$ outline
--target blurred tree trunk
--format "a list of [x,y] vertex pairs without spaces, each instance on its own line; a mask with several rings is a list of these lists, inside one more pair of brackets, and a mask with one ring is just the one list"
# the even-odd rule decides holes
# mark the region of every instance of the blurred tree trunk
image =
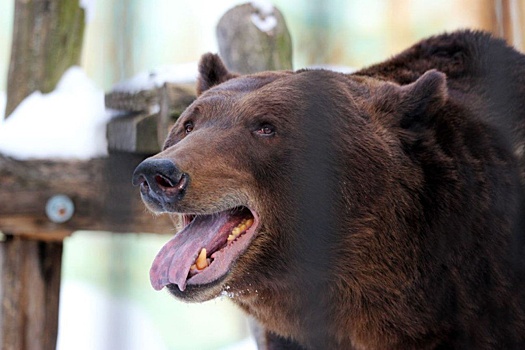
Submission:
[[79,5],[79,1],[63,0],[15,0],[15,9],[13,35],[10,64],[8,74],[6,113],[6,119],[20,103],[26,97],[35,91],[49,92],[53,90],[63,73],[71,66],[79,63],[80,59],[84,29],[84,11]]

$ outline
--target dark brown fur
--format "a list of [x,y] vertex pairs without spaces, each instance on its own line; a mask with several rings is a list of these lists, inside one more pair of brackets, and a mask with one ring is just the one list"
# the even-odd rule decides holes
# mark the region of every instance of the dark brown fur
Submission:
[[[190,187],[173,212],[209,213],[244,204],[258,211],[262,222],[257,236],[223,281],[202,288],[170,289],[179,298],[201,302],[225,292],[266,330],[267,348],[350,349],[525,349],[525,322],[523,286],[523,190],[525,126],[525,57],[487,34],[466,31],[438,36],[421,42],[392,59],[349,76],[327,71],[270,72],[238,77],[228,72],[216,55],[204,55],[200,68],[199,97],[178,120],[158,158],[169,158],[191,176]],[[272,137],[253,136],[267,124],[276,128]],[[191,119],[194,129],[186,135],[183,125]]]

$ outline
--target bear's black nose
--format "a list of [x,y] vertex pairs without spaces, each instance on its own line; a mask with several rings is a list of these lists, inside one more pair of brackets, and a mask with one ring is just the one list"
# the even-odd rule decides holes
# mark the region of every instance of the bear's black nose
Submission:
[[141,191],[144,200],[156,202],[161,205],[171,203],[175,200],[179,200],[184,193],[188,180],[187,175],[179,170],[173,161],[166,159],[147,159],[138,165],[134,172],[132,182],[136,186],[141,185]]

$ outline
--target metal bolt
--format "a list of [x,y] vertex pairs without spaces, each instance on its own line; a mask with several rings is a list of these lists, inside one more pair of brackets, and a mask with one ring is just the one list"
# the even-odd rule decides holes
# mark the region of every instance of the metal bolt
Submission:
[[75,208],[72,200],[68,196],[64,195],[55,195],[48,200],[45,208],[46,214],[50,221],[57,223],[63,223],[69,220],[73,216]]

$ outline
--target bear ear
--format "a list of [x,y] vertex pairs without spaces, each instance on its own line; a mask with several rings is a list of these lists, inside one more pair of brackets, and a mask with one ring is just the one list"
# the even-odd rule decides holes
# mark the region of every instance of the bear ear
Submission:
[[199,72],[199,76],[197,82],[197,97],[201,94],[212,87],[238,76],[237,74],[231,73],[227,69],[218,54],[207,53],[202,56],[200,60],[198,68]]
[[426,72],[414,82],[410,84],[401,86],[389,83],[382,86],[375,98],[378,104],[379,109],[392,115],[396,116],[392,123],[404,129],[408,129],[415,125],[425,124],[431,121],[436,111],[444,105],[448,98],[448,88],[445,74],[434,69]]
[[415,123],[427,122],[436,113],[433,113],[446,104],[448,97],[448,88],[445,74],[434,69],[426,72],[414,82],[410,84],[401,87],[401,108],[403,115],[400,121],[401,128],[408,128]]

